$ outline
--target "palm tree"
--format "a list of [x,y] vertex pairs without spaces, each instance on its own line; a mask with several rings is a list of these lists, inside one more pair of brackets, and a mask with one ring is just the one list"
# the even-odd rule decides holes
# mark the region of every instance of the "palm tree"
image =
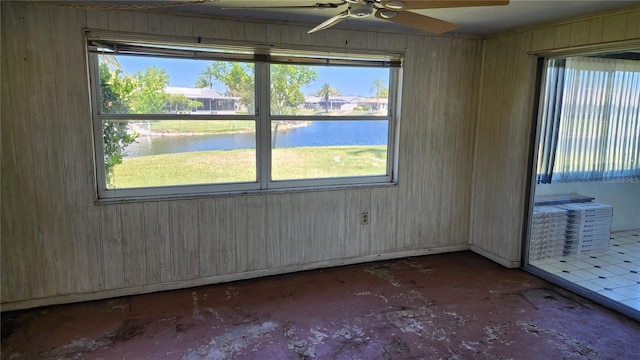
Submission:
[[209,87],[211,90],[213,87],[213,78],[215,75],[215,70],[213,66],[209,65],[205,68],[205,69],[201,71],[200,75],[202,75],[196,80],[196,84],[195,84],[197,88],[204,88]]
[[379,108],[379,100],[382,94],[386,88],[381,79],[378,78],[374,80],[371,88],[370,91],[374,93],[376,97],[376,112]]
[[320,89],[315,95],[324,98],[325,102],[325,108],[326,112],[329,112],[329,100],[330,96],[335,96],[340,95],[340,92],[336,89],[332,87],[329,83],[324,83]]

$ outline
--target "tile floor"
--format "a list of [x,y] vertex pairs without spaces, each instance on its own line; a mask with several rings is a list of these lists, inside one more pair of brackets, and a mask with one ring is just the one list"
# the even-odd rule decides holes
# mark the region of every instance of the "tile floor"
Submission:
[[611,242],[608,250],[602,251],[596,251],[586,254],[565,256],[557,258],[549,258],[530,262],[530,264],[593,291],[640,311],[640,228],[635,230],[614,232],[611,235]]

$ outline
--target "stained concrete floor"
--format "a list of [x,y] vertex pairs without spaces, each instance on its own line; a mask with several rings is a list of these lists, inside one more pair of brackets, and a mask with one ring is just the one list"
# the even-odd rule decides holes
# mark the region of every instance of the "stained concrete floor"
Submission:
[[49,307],[2,314],[2,359],[387,359],[638,359],[640,354],[640,323],[611,311],[520,270],[508,270],[469,251],[325,269],[189,289],[75,304]]

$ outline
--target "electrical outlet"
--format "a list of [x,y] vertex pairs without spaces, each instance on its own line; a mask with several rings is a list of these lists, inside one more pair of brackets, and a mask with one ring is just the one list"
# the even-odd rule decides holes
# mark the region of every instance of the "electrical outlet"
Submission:
[[369,213],[367,212],[362,212],[361,215],[361,225],[368,225],[369,223]]

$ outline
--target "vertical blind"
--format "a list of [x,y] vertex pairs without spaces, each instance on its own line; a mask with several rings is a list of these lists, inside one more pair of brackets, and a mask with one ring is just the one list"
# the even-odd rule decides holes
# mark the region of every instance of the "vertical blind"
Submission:
[[572,57],[564,59],[548,59],[547,64],[541,121],[540,144],[538,151],[537,176],[537,183],[575,182],[586,181],[609,181],[619,179],[640,179],[640,61],[590,57]]
[[545,87],[543,98],[542,96],[544,107],[542,113],[539,148],[538,153],[537,183],[550,183],[553,173],[553,169],[556,151],[560,121],[557,121],[560,117],[562,107],[565,64],[565,59],[549,59],[547,62]]

